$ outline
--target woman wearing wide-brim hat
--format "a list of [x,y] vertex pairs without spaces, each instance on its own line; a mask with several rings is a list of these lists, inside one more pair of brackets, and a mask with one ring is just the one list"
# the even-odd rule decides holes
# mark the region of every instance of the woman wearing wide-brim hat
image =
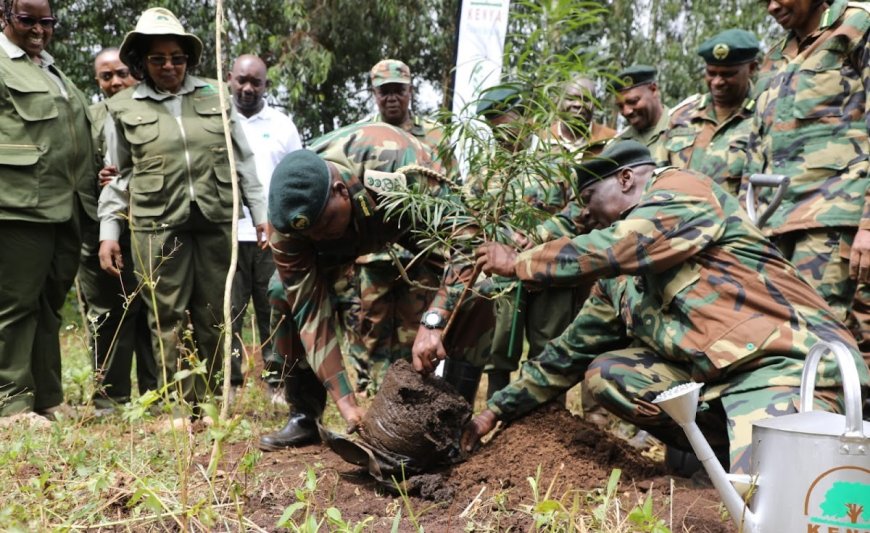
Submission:
[[[215,374],[220,368],[220,344],[224,284],[230,261],[232,214],[231,179],[217,82],[190,75],[190,69],[200,63],[203,45],[196,36],[186,32],[173,13],[163,8],[151,8],[142,13],[133,32],[127,33],[120,49],[120,58],[143,83],[116,94],[108,103],[110,117],[107,126],[108,153],[121,174],[100,196],[100,262],[105,271],[116,274],[123,265],[118,240],[121,219],[129,212],[135,271],[146,281],[144,298],[148,305],[161,383],[171,382],[176,371],[190,367],[192,362],[206,361],[206,374],[181,379],[183,397],[195,403],[215,388]],[[254,170],[252,155],[231,107],[230,124],[241,189],[259,231],[265,231],[265,196]]]

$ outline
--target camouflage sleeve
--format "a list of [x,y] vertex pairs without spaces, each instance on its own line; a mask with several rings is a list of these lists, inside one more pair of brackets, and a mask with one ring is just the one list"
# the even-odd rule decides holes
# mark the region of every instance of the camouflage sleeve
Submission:
[[[861,78],[863,85],[864,93],[864,116],[866,127],[866,131],[870,134],[870,30],[864,36],[862,44],[859,50],[859,59],[861,67]],[[860,229],[870,230],[870,179],[864,179],[869,182],[865,194],[862,215],[859,225]]]
[[591,361],[601,353],[623,346],[627,341],[623,325],[614,302],[618,302],[622,284],[621,280],[604,280],[596,284],[576,318],[561,335],[547,344],[543,352],[523,363],[519,378],[493,396],[487,403],[487,408],[494,412],[499,419],[507,421],[514,419],[547,402],[581,381]]
[[[338,339],[335,333],[337,327],[333,303],[329,293],[331,289],[328,284],[323,272],[317,267],[316,251],[307,241],[287,235],[283,235],[273,230],[270,243],[276,268],[284,287],[284,292],[290,307],[309,365],[328,389],[342,382],[337,378],[344,370]],[[338,398],[351,392],[339,390]]]
[[[571,239],[563,237],[520,254],[516,263],[516,274],[520,279],[533,281],[544,284],[572,285],[625,274],[640,274],[664,271],[688,259],[713,242],[723,233],[725,217],[718,201],[701,180],[687,180],[698,184],[693,190],[678,181],[687,177],[684,172],[671,170],[659,175],[653,189],[643,194],[637,206],[623,219],[618,221],[608,228],[597,230]],[[667,188],[670,180],[674,180],[672,189]],[[682,188],[686,193],[675,192]]]
[[585,233],[586,229],[583,220],[583,209],[576,201],[570,200],[562,210],[540,224],[534,229],[534,233],[537,238],[537,242],[548,242],[563,237],[573,238],[575,236]]

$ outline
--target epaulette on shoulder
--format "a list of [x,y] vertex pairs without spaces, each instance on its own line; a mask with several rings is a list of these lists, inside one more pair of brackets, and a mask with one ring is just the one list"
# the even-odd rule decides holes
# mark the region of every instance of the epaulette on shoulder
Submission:
[[697,93],[687,97],[683,100],[671,108],[670,111],[672,114],[681,108],[686,106],[690,104],[694,104],[700,101],[703,97],[703,94]]

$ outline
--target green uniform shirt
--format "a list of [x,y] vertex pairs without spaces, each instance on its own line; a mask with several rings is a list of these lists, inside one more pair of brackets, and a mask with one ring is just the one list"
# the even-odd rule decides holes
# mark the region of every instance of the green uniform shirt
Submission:
[[[570,239],[564,237],[520,254],[515,271],[520,279],[539,283],[569,285],[601,278],[573,324],[558,338],[550,342],[542,353],[525,364],[521,377],[491,400],[488,407],[505,419],[513,418],[552,398],[583,379],[584,371],[598,354],[629,346],[646,347],[669,363],[683,366],[695,381],[706,382],[705,399],[715,398],[725,388],[732,392],[749,391],[773,385],[799,386],[805,353],[819,340],[842,342],[853,351],[863,385],[870,382],[870,377],[849,331],[835,319],[822,299],[754,226],[733,197],[703,175],[667,168],[658,170],[644,190],[636,206],[626,211],[612,226]],[[816,383],[820,388],[840,385],[839,371],[829,358],[820,365]]]
[[659,120],[656,124],[644,132],[640,132],[630,125],[616,136],[618,140],[635,140],[647,146],[656,161],[662,161],[664,158],[662,145],[664,138],[664,134],[667,130],[669,126],[670,116],[670,110],[665,107]]
[[5,35],[0,35],[0,105],[0,219],[36,222],[64,222],[72,217],[76,197],[88,216],[96,220],[97,159],[91,136],[91,129],[85,97],[63,73],[54,66],[53,58],[46,52],[41,52],[42,66],[32,61],[25,52],[9,41]]
[[669,128],[665,134],[663,142],[664,153],[667,158],[663,163],[680,168],[695,170],[710,177],[731,194],[737,196],[746,161],[746,151],[755,101],[747,98],[736,112],[720,123],[717,119],[712,97],[710,94],[692,96],[672,111]]
[[[753,173],[785,174],[791,178],[791,183],[780,206],[768,221],[765,232],[774,235],[810,228],[829,227],[857,227],[870,230],[870,204],[867,200],[870,166],[870,140],[868,136],[870,76],[870,43],[868,37],[870,18],[866,2],[850,4],[843,0],[833,0],[823,15],[818,29],[800,43],[793,32],[771,49],[762,70],[773,73],[765,76],[765,87],[758,97],[749,143],[747,176]],[[774,194],[773,189],[761,188],[759,196],[760,210]]]

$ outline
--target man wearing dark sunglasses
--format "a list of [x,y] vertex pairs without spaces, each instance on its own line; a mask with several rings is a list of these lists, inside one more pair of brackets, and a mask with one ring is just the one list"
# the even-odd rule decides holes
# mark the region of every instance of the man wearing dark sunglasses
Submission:
[[60,310],[78,269],[82,223],[89,218],[96,220],[94,178],[98,169],[87,116],[87,102],[84,96],[56,66],[52,57],[45,51],[56,23],[48,0],[3,0],[3,31],[0,39],[0,138],[0,250],[0,348],[0,417],[33,411],[53,418],[63,405],[59,338]]

